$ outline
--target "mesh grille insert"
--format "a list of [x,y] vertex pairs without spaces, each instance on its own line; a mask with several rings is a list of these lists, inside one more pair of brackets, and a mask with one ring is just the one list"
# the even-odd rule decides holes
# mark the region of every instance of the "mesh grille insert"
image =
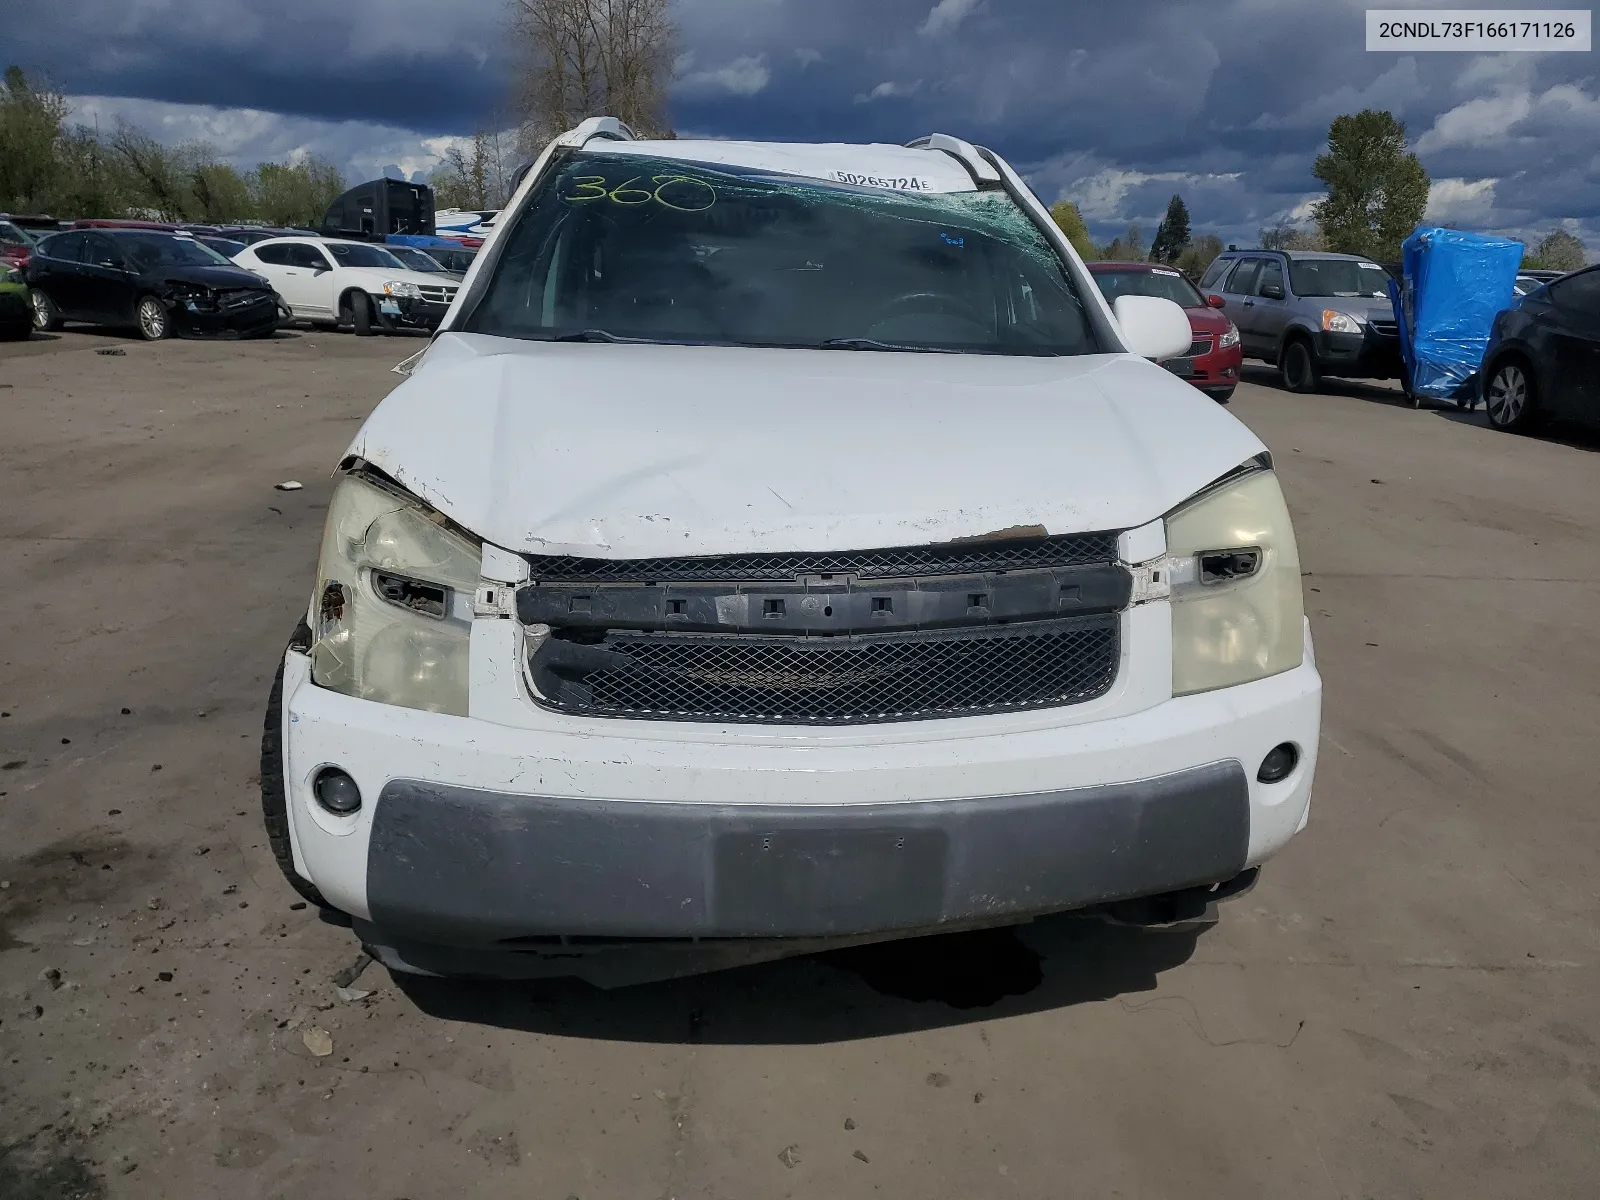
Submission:
[[651,559],[594,559],[559,556],[528,556],[533,579],[542,582],[735,582],[789,579],[812,574],[852,574],[862,578],[888,578],[973,573],[1039,567],[1062,567],[1116,562],[1117,533],[1091,533],[1008,541],[961,543],[847,552],[796,552]]
[[823,725],[927,719],[1080,703],[1104,695],[1115,679],[1119,656],[1119,617],[1110,614],[994,627],[836,637],[785,637],[609,631],[594,649],[601,652],[586,669],[541,668],[536,650],[532,666],[546,705],[561,711],[611,717]]

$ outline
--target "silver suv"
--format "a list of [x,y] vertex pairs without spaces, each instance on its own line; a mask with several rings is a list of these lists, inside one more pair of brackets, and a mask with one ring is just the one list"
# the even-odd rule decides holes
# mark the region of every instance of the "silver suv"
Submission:
[[1352,255],[1321,252],[1229,249],[1211,263],[1201,280],[1201,290],[1223,296],[1223,310],[1239,328],[1244,355],[1277,364],[1285,387],[1294,392],[1317,392],[1324,374],[1353,378],[1403,378],[1397,323],[1388,292],[1389,275],[1378,263]]

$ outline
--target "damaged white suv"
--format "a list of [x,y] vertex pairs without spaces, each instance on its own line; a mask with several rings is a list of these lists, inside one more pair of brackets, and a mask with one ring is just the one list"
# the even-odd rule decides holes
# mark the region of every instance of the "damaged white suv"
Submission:
[[1190,326],[1175,304],[1131,295],[1109,307],[1034,195],[998,156],[941,134],[902,147],[637,140],[617,120],[597,117],[554,142],[526,175],[430,347],[367,421],[341,463],[307,615],[288,647],[267,713],[262,776],[267,825],[285,874],[309,898],[352,917],[358,936],[393,969],[463,975],[580,974],[600,983],[1088,908],[1155,922],[1190,917],[1239,890],[1307,822],[1321,708],[1293,532],[1269,454],[1250,430],[1152,360],[1183,353]]

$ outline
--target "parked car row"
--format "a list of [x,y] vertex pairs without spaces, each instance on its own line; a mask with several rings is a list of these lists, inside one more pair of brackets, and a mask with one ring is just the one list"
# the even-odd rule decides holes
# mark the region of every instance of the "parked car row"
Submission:
[[[462,278],[420,250],[406,255],[415,267],[382,245],[303,234],[254,238],[249,244],[226,236],[136,224],[103,222],[28,239],[26,264],[13,284],[30,308],[32,327],[52,331],[67,321],[132,328],[151,341],[175,334],[194,336],[266,336],[292,319],[349,328],[362,335],[401,329],[436,329],[456,294]],[[5,321],[5,303],[0,300],[0,325]]]

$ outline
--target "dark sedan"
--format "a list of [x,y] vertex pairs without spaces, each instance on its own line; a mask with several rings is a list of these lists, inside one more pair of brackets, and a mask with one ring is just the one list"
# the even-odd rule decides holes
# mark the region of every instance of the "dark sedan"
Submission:
[[283,312],[279,298],[265,279],[238,267],[190,235],[143,230],[102,228],[54,234],[41,240],[35,248],[26,274],[32,291],[34,328],[50,331],[65,321],[132,327],[148,340],[157,340],[175,332],[196,335],[269,336],[277,327]]
[[1531,428],[1547,417],[1563,418],[1600,429],[1600,265],[1563,276],[1517,299],[1495,318],[1479,379],[1491,426],[1508,431]]

